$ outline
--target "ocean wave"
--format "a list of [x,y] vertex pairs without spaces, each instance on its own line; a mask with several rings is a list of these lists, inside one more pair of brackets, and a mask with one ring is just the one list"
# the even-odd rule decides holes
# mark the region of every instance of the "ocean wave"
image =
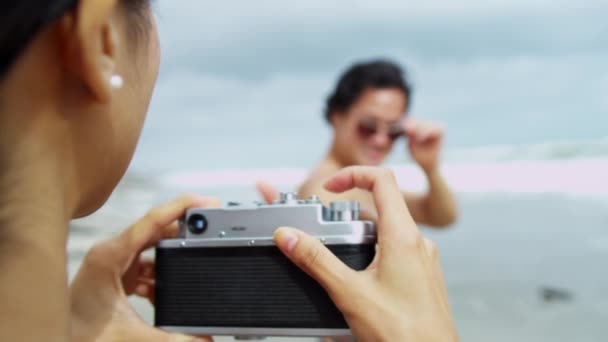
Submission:
[[583,140],[563,141],[556,141],[531,144],[499,145],[448,149],[446,152],[446,160],[455,162],[480,161],[498,161],[563,160],[587,158],[608,158],[608,137],[604,138]]

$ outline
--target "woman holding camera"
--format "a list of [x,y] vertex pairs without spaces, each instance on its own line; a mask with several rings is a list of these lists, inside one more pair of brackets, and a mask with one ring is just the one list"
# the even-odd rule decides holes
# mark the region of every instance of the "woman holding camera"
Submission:
[[[67,283],[67,240],[70,220],[91,214],[103,205],[125,172],[134,152],[157,76],[160,52],[155,22],[148,0],[4,0],[0,6],[0,205],[1,278],[0,341],[190,341],[211,339],[171,334],[149,326],[139,318],[126,297],[133,294],[154,298],[153,266],[139,258],[140,254],[161,239],[173,236],[176,232],[175,222],[188,208],[218,205],[214,200],[192,195],[182,197],[155,209],[113,239],[99,243],[90,250],[72,284]],[[292,228],[280,228],[276,235],[277,243],[290,259],[321,283],[344,314],[359,340],[388,341],[456,340],[435,247],[422,238],[402,201],[395,201],[394,179],[389,172],[370,168],[346,169],[328,182],[327,189],[338,192],[357,187],[373,192],[379,215],[379,253],[375,262],[365,272],[355,272],[345,267],[315,240]]]

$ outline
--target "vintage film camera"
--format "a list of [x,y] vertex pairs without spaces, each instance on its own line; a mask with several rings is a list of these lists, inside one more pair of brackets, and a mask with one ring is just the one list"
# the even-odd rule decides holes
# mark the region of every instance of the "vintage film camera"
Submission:
[[321,286],[289,261],[274,244],[273,233],[279,227],[287,226],[298,228],[319,239],[341,260],[355,270],[365,269],[372,261],[375,255],[376,232],[373,222],[359,220],[359,202],[333,202],[327,208],[314,196],[306,200],[298,200],[295,193],[282,193],[281,199],[270,205],[259,203],[248,205],[232,203],[223,208],[204,208],[190,209],[180,223],[180,233],[178,238],[161,241],[156,250],[156,300],[155,325],[166,330],[199,335],[224,335],[248,338],[271,336],[345,336],[351,333],[344,319]]

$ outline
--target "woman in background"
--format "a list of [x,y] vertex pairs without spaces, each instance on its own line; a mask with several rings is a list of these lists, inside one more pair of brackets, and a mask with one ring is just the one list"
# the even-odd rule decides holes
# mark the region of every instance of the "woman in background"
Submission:
[[[402,196],[416,222],[432,227],[447,227],[457,220],[457,203],[440,170],[440,157],[443,141],[443,130],[437,124],[417,120],[408,116],[412,92],[401,68],[395,63],[384,60],[375,60],[354,64],[340,77],[334,90],[328,98],[325,113],[325,119],[333,128],[333,138],[330,148],[325,157],[298,189],[298,193],[301,198],[307,198],[312,195],[317,195],[325,204],[340,199],[359,200],[365,217],[373,220],[376,214],[371,196],[364,191],[354,190],[341,194],[335,194],[327,191],[323,186],[324,182],[339,170],[346,167],[355,165],[376,166],[381,165],[393,149],[395,143],[402,137],[406,140],[410,156],[418,165],[425,174],[429,189],[424,193],[403,192]],[[271,185],[260,182],[257,188],[269,203],[277,194]]]
[[[140,319],[126,298],[134,294],[152,299],[154,292],[153,265],[139,258],[140,254],[160,240],[176,235],[176,221],[188,208],[217,205],[214,200],[192,195],[182,197],[153,210],[115,238],[96,244],[86,256],[72,284],[68,286],[66,247],[70,220],[91,214],[103,205],[125,172],[135,150],[157,75],[159,63],[159,41],[149,0],[3,0],[0,9],[0,251],[0,341],[201,341],[210,339],[171,334],[151,327]],[[276,234],[277,244],[287,256],[324,286],[346,318],[355,335],[362,341],[452,341],[457,339],[449,308],[435,248],[421,237],[403,202],[396,201],[395,182],[390,172],[376,169],[356,168],[343,170],[326,184],[328,191],[342,192],[355,187],[372,191],[379,214],[378,229],[380,252],[368,271],[356,272],[348,268],[312,237],[292,228],[280,228]]]

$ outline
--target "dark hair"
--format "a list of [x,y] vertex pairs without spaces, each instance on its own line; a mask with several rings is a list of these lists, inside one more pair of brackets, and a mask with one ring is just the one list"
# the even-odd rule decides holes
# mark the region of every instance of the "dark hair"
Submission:
[[388,60],[372,60],[374,61],[363,62],[355,64],[348,69],[340,78],[334,91],[327,99],[325,113],[325,117],[328,122],[331,122],[331,117],[334,113],[347,111],[359,98],[366,89],[374,88],[379,89],[394,88],[402,90],[407,100],[408,106],[410,102],[411,87],[406,80],[404,72],[398,64]]
[[[4,76],[18,57],[26,48],[35,35],[46,26],[53,22],[70,10],[74,9],[78,4],[80,0],[0,0],[0,79]],[[150,2],[146,0],[130,0],[122,2],[123,6],[130,12],[140,12],[143,7]]]

